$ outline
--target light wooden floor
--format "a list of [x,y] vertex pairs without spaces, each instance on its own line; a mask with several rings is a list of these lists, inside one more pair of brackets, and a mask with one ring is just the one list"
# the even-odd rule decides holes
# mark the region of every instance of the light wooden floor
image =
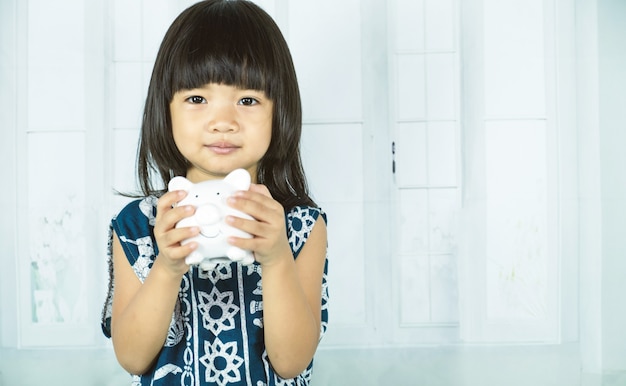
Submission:
[[[554,346],[522,346],[500,347],[452,346],[391,349],[357,349],[353,350],[322,348],[317,353],[312,386],[418,386],[626,386],[626,374],[581,375],[577,345]],[[117,364],[112,351],[108,349],[90,350],[0,350],[0,386],[122,386],[130,384],[129,378]]]

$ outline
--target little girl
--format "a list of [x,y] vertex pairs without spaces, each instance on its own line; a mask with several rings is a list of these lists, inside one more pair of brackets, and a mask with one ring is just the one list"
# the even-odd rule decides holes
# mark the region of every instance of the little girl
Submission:
[[[181,13],[168,30],[158,52],[145,104],[138,158],[138,174],[144,198],[131,202],[111,221],[109,245],[110,265],[110,287],[103,315],[103,331],[112,341],[119,364],[133,375],[133,385],[308,385],[311,379],[312,359],[327,323],[326,258],[326,217],[309,196],[299,153],[301,126],[301,106],[298,86],[290,52],[280,30],[268,14],[249,1],[208,0],[197,3]],[[227,223],[250,234],[252,238],[228,238],[231,245],[254,252],[255,264],[223,263],[209,271],[185,264],[185,257],[198,247],[196,243],[181,245],[181,241],[199,234],[197,227],[175,228],[176,222],[195,213],[192,207],[174,205],[187,195],[182,191],[166,192],[167,183],[179,174],[194,182],[222,178],[238,167],[249,171],[253,182],[249,190],[237,192],[227,204],[251,216],[252,220],[227,216]]]

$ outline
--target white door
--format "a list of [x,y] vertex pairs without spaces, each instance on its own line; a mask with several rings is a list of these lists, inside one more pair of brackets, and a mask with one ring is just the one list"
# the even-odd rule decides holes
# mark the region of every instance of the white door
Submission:
[[423,1],[397,0],[389,4],[389,41],[390,73],[389,80],[393,162],[394,162],[393,197],[394,228],[392,246],[394,308],[398,310],[393,321],[399,342],[452,342],[457,339],[458,317],[457,258],[456,254],[457,230],[455,226],[461,203],[460,134],[459,18],[457,0],[427,0]]

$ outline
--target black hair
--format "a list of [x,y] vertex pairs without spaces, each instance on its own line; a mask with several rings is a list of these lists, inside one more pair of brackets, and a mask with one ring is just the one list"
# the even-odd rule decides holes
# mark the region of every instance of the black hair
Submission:
[[[141,189],[144,195],[162,195],[170,179],[178,175],[186,175],[189,164],[177,148],[173,138],[169,105],[175,93],[180,90],[198,88],[209,83],[225,84],[245,89],[262,90],[273,102],[272,136],[268,150],[258,164],[256,181],[267,186],[272,196],[288,210],[297,205],[315,205],[309,194],[300,154],[300,141],[302,126],[301,100],[294,66],[288,46],[279,28],[271,17],[257,5],[247,0],[205,0],[190,6],[177,17],[166,33],[159,49],[148,90],[143,116],[137,162],[138,176]],[[152,179],[158,175],[162,186],[155,189]]]

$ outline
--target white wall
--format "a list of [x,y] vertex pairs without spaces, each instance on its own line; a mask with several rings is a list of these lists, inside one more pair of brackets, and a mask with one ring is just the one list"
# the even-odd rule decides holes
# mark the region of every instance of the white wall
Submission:
[[626,117],[624,108],[626,100],[622,91],[626,84],[626,78],[623,69],[626,64],[626,53],[622,40],[626,33],[624,19],[626,15],[626,3],[619,1],[578,0],[576,4],[578,10],[576,23],[578,45],[577,58],[577,73],[578,87],[577,100],[579,147],[580,205],[580,289],[580,338],[583,369],[588,372],[599,373],[605,371],[623,372],[626,355],[626,340],[621,329],[625,322],[626,313],[621,294],[624,290],[623,272],[625,268],[623,256],[623,240],[626,188],[626,177],[621,166],[625,161],[622,145],[626,140]]
[[598,2],[598,93],[599,99],[598,108],[602,201],[602,295],[601,299],[602,315],[602,368],[614,371],[624,370],[626,355],[626,336],[622,331],[626,321],[626,309],[622,295],[624,288],[623,272],[626,272],[626,259],[624,259],[624,233],[626,229],[626,174],[623,167],[626,163],[626,153],[623,148],[626,143],[626,75],[626,47],[623,42],[626,32],[626,24],[623,19],[626,14],[626,2],[615,0]]
[[[329,213],[331,326],[321,348],[376,347],[470,342],[545,343],[580,342],[583,367],[589,372],[625,371],[626,344],[621,329],[626,319],[622,303],[624,260],[621,255],[626,206],[626,178],[623,173],[625,132],[626,53],[621,39],[626,35],[626,8],[621,0],[437,1],[330,0],[312,3],[268,0],[259,2],[276,18],[291,45],[301,85],[304,105],[303,158],[316,199]],[[99,330],[99,311],[106,288],[105,249],[107,220],[125,202],[111,191],[134,189],[133,165],[140,115],[151,65],[160,39],[174,16],[191,1],[115,0],[102,1],[66,0],[61,2],[0,0],[0,125],[3,129],[0,162],[5,168],[0,198],[0,347],[22,350],[34,348],[109,347]],[[442,119],[454,127],[447,167],[453,165],[455,195],[446,208],[417,206],[454,232],[454,247],[442,254],[423,253],[417,257],[446,255],[446,265],[428,265],[396,252],[398,241],[423,240],[434,233],[418,214],[399,239],[401,204],[391,168],[391,142],[398,139],[398,125],[441,123]],[[435,88],[422,100],[403,87],[404,80],[433,82],[437,79],[413,66],[398,66],[399,58],[444,54],[451,56],[450,76],[459,76],[446,92]],[[444,50],[411,46],[422,40],[398,34],[397,21],[412,31],[450,33],[452,45]],[[499,290],[511,279],[495,268],[508,265],[542,282],[529,288],[508,287],[517,298],[507,303]],[[437,99],[459,104],[449,116],[401,115],[414,104]],[[421,12],[431,12],[452,24],[421,27]],[[518,232],[506,222],[532,213],[537,215],[522,225],[540,230]],[[518,251],[539,247],[535,262],[525,264]],[[444,300],[445,321],[433,317],[431,304]],[[454,271],[459,261],[458,283],[430,273]],[[44,281],[36,278],[33,263],[49,270]],[[420,153],[409,150],[403,154],[405,162]],[[456,290],[460,296],[459,315],[447,311],[457,308]],[[432,161],[430,174],[443,173]],[[399,9],[414,9],[417,13],[394,13]],[[442,188],[416,184],[415,189]],[[518,250],[511,249],[511,242],[520,242]]]
[[0,211],[4,214],[0,222],[0,246],[6,252],[0,260],[5,271],[13,274],[4,274],[0,280],[0,307],[3,311],[0,318],[0,346],[14,345],[17,328],[17,321],[14,314],[17,309],[17,298],[9,295],[15,293],[16,285],[16,251],[15,228],[17,189],[11,188],[15,186],[17,179],[17,173],[15,161],[16,155],[16,96],[17,90],[16,35],[16,2],[0,1],[0,85],[0,112],[0,127],[4,128],[5,136],[0,149],[0,161],[2,165],[7,165],[0,193]]

